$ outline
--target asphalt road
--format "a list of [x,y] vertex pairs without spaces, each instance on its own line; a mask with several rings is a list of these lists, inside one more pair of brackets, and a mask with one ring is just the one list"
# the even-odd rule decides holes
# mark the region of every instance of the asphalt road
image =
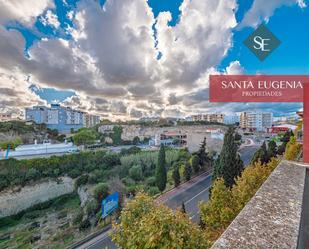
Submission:
[[[209,196],[208,190],[211,185],[211,174],[204,174],[184,184],[179,188],[173,190],[169,192],[162,198],[157,201],[163,203],[175,210],[181,207],[183,201],[185,204],[186,211],[190,218],[195,222],[199,222],[198,209],[198,205],[200,201],[207,201]],[[103,233],[79,247],[79,249],[100,249],[105,248],[112,249],[117,248],[111,240],[109,236],[110,231],[106,231],[108,232]]]
[[[209,197],[209,189],[211,185],[211,174],[205,174],[192,180],[184,184],[179,188],[171,191],[157,201],[165,204],[174,210],[179,209],[184,201],[186,210],[186,211],[193,222],[199,222],[199,211],[198,206],[199,202],[204,201],[208,201]],[[109,236],[110,231],[106,231],[108,232],[103,233],[79,247],[79,249],[100,249],[104,248],[111,249],[117,249],[116,245],[112,242]],[[241,148],[240,153],[245,165],[249,164],[253,155],[259,147],[259,145],[253,145]]]

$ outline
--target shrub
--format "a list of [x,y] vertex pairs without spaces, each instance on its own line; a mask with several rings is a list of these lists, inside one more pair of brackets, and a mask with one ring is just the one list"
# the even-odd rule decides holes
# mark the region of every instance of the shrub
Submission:
[[140,165],[136,165],[132,167],[129,171],[129,175],[133,180],[138,181],[142,180],[143,176],[142,174],[142,170]]
[[104,183],[101,183],[97,185],[94,189],[94,196],[99,203],[101,203],[102,200],[107,197],[109,193],[108,192],[108,185]]
[[83,175],[81,176],[77,179],[75,183],[75,187],[76,189],[81,186],[87,184],[89,177],[88,175]]

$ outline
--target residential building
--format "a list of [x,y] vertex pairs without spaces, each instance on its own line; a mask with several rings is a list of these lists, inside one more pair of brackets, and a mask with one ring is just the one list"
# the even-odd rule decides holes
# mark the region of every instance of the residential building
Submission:
[[8,121],[12,120],[12,114],[6,113],[0,113],[0,120],[1,122]]
[[236,115],[225,115],[224,118],[224,124],[231,125],[236,124],[240,122],[240,116],[235,114]]
[[80,111],[71,109],[70,107],[63,107],[58,104],[51,104],[51,107],[39,106],[35,106],[31,108],[26,108],[26,121],[33,121],[38,124],[46,124],[47,128],[53,129],[57,129],[60,133],[70,133],[72,129],[77,130],[84,127],[84,113]]
[[100,117],[98,116],[85,113],[84,116],[84,127],[91,128],[89,127],[94,127],[96,125],[100,123]]
[[182,132],[184,131],[178,130],[180,131],[165,131],[161,133],[156,134],[155,137],[155,145],[157,146],[161,145],[172,146],[172,145],[177,146],[186,146],[187,144],[187,133]]
[[258,131],[264,131],[268,129],[266,128],[270,128],[272,127],[273,119],[273,114],[268,112],[242,112],[240,116],[240,127],[244,129],[246,129]]
[[226,115],[217,113],[213,113],[211,114],[203,114],[193,115],[192,117],[192,121],[204,121],[216,123],[224,123],[224,116]]

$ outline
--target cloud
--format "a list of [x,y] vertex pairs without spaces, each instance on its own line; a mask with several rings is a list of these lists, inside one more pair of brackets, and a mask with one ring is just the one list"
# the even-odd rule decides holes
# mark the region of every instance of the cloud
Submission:
[[252,6],[249,10],[245,15],[243,19],[238,26],[239,29],[249,26],[250,27],[256,27],[261,23],[264,21],[268,22],[269,19],[273,14],[275,10],[283,6],[289,6],[297,4],[300,8],[305,8],[306,4],[304,0],[254,0]]
[[24,74],[17,69],[12,70],[8,70],[0,68],[0,112],[9,112],[15,114],[21,114],[26,106],[27,107],[40,104],[41,106],[47,103],[41,99],[29,89],[30,84]]
[[47,8],[51,8],[55,6],[52,0],[37,0],[33,1],[25,0],[0,0],[0,23],[5,23],[11,20],[16,20],[22,23],[22,24],[29,25],[33,24],[37,16],[38,16],[44,12]]
[[48,26],[48,25],[53,27],[57,29],[58,29],[60,25],[60,21],[59,23],[57,15],[52,12],[51,10],[47,10],[47,11],[44,17],[42,16],[40,19],[40,20],[44,26]]
[[[5,75],[0,83],[2,105],[17,107],[13,99],[5,96],[16,96],[21,99],[17,102],[21,107],[43,102],[26,89],[30,86],[27,80],[30,76],[32,83],[40,87],[51,87],[61,90],[72,90],[77,94],[65,100],[64,104],[75,108],[109,117],[136,118],[143,116],[177,116],[206,111],[218,106],[208,103],[208,76],[212,73],[242,74],[244,70],[239,61],[233,61],[222,73],[215,70],[232,46],[232,31],[237,24],[234,11],[237,7],[236,0],[184,0],[180,7],[180,18],[175,26],[168,25],[172,15],[168,12],[162,12],[155,18],[146,0],[107,0],[102,8],[95,0],[80,0],[74,10],[68,11],[67,15],[74,25],[66,30],[73,39],[65,40],[54,36],[37,41],[28,50],[28,58],[25,54],[25,40],[18,31],[5,29],[4,23],[18,21],[34,30],[33,24],[38,15],[43,24],[59,28],[60,20],[52,9],[54,7],[52,1],[35,1],[31,9],[26,0],[14,1],[18,10],[13,9],[11,2],[0,0],[0,42],[0,69]],[[15,77],[8,86],[5,81],[11,77]],[[24,91],[26,98],[20,97]],[[158,60],[158,53],[163,54]],[[297,1],[301,7],[301,1]]]
[[168,86],[172,87],[181,85],[186,88],[192,87],[192,83],[196,81],[201,75],[211,67],[217,66],[225,55],[232,44],[232,30],[236,25],[234,10],[237,6],[235,1],[231,0],[222,1],[222,0],[215,1],[211,0],[197,1],[184,0],[180,8],[182,14],[178,23],[174,28],[167,25],[171,18],[170,12],[163,12],[159,14],[156,26],[157,30],[158,49],[162,54],[160,61]]

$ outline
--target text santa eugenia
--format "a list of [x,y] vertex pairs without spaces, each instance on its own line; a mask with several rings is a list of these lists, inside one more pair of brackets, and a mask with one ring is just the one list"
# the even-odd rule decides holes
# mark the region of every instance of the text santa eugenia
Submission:
[[284,81],[257,81],[257,84],[253,84],[253,82],[251,81],[222,81],[221,84],[222,89],[256,89],[254,88],[261,89],[292,89],[303,88],[301,81],[286,81],[282,80]]

